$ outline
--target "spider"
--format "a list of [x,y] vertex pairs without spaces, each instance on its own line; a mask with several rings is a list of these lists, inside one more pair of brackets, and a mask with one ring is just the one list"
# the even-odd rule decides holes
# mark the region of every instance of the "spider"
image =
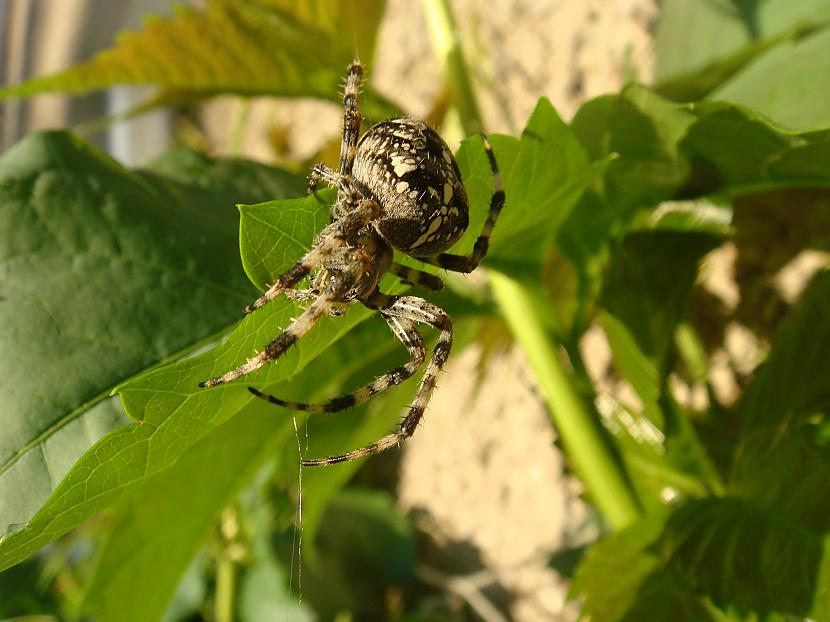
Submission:
[[[312,248],[245,311],[250,313],[282,294],[291,299],[312,301],[302,314],[260,352],[239,367],[199,385],[211,387],[237,379],[277,359],[327,314],[339,315],[348,304],[358,302],[378,312],[409,352],[410,360],[355,391],[321,404],[291,403],[248,387],[255,396],[285,408],[311,412],[336,412],[357,405],[415,375],[426,359],[426,348],[415,324],[428,324],[441,332],[415,397],[399,425],[398,430],[365,447],[336,456],[300,461],[303,466],[324,466],[376,454],[402,442],[413,434],[423,415],[452,344],[452,324],[449,315],[435,304],[416,296],[382,294],[377,285],[387,271],[407,282],[436,292],[444,286],[440,277],[393,262],[393,248],[425,263],[467,274],[477,267],[487,253],[490,235],[506,199],[495,157],[486,136],[481,136],[494,181],[488,217],[469,257],[444,253],[468,227],[468,202],[457,164],[445,141],[423,121],[412,117],[392,118],[374,125],[359,139],[362,117],[357,102],[364,69],[358,60],[348,67],[345,81],[343,133],[338,171],[317,163],[309,175],[309,193],[313,193],[321,182],[337,188],[337,197],[331,208],[331,222],[317,236]],[[292,289],[307,275],[313,274],[310,289]]]

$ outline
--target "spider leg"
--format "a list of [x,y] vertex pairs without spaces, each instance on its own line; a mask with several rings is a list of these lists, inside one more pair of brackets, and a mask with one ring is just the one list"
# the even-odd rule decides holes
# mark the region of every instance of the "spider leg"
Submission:
[[388,270],[407,283],[420,286],[433,291],[439,291],[443,289],[444,284],[441,278],[436,275],[394,262]]
[[333,281],[300,316],[295,319],[278,337],[266,345],[264,350],[238,367],[218,377],[200,383],[199,387],[208,388],[231,381],[259,369],[270,362],[280,357],[286,350],[303,336],[310,331],[317,321],[329,313],[333,305],[342,300],[344,295],[351,289],[367,267],[365,261],[357,258],[344,267],[343,271]]
[[[311,289],[296,290],[294,289],[285,289],[282,293],[287,299],[299,302],[316,299],[320,294],[319,290]],[[329,311],[329,315],[336,316],[343,316],[344,310],[334,305]]]
[[420,259],[426,263],[434,265],[453,271],[465,273],[472,272],[484,258],[488,250],[490,236],[504,205],[505,196],[500,173],[492,148],[486,136],[482,135],[482,140],[488,159],[493,177],[494,189],[487,218],[480,234],[475,242],[472,254],[468,256],[464,256],[446,253]]
[[328,291],[323,294],[296,319],[274,340],[267,344],[264,350],[238,367],[218,377],[200,383],[199,387],[208,388],[231,381],[256,370],[281,356],[287,349],[308,332],[319,319],[327,315],[337,297],[332,291]]
[[244,308],[245,314],[250,313],[261,307],[277,297],[282,292],[291,288],[311,272],[312,270],[321,266],[331,245],[321,245],[311,249],[305,256],[288,270],[279,276],[277,280],[267,289],[265,293],[252,303]]
[[309,194],[313,193],[321,182],[326,183],[334,187],[338,188],[339,191],[348,192],[348,188],[346,178],[323,163],[317,163],[312,168],[309,177],[307,192]]
[[347,240],[379,215],[381,209],[374,201],[364,200],[353,210],[349,212],[340,219],[330,224],[319,234],[317,243],[304,257],[291,268],[280,276],[274,284],[260,297],[244,309],[245,313],[250,313],[266,304],[278,296],[282,292],[294,286],[314,269],[320,267],[333,249],[347,244]]
[[332,169],[324,164],[316,164],[311,171],[307,190],[308,194],[313,193],[320,182],[325,182],[338,189],[338,200],[331,206],[331,216],[332,222],[340,217],[343,211],[341,201],[346,200],[350,197],[351,191],[350,183],[353,164],[356,154],[362,118],[358,104],[358,97],[364,69],[358,60],[354,60],[347,69],[343,99],[344,112],[343,131],[340,153],[338,171]]
[[416,373],[423,363],[426,355],[423,341],[412,322],[406,319],[389,316],[383,316],[395,336],[405,345],[410,354],[411,359],[404,365],[396,368],[379,377],[364,387],[345,395],[330,400],[321,404],[311,404],[286,401],[271,395],[265,394],[252,387],[248,387],[249,391],[256,396],[276,405],[295,410],[319,413],[339,412],[348,408],[362,404],[374,396],[402,383]]
[[363,74],[363,68],[359,60],[354,60],[347,69],[343,99],[344,111],[343,134],[341,146],[339,166],[338,170],[341,176],[350,176],[355,157],[362,118],[358,105],[358,96]]
[[431,325],[441,332],[415,398],[401,422],[398,430],[365,447],[339,455],[320,459],[301,460],[302,466],[326,466],[376,454],[399,444],[414,433],[423,415],[435,386],[437,377],[448,358],[452,343],[452,325],[449,316],[437,306],[420,298],[409,296],[391,296],[377,294],[368,306],[377,305],[384,315]]

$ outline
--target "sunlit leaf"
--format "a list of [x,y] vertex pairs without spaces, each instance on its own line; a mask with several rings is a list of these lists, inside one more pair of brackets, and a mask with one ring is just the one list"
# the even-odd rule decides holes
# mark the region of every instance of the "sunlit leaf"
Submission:
[[804,130],[826,128],[830,123],[830,96],[816,77],[826,75],[830,72],[830,27],[799,40],[783,44],[757,59],[711,94],[712,99],[730,101],[750,106],[782,125],[794,130]]
[[656,76],[659,90],[670,97],[676,95],[685,101],[700,99],[746,64],[783,40],[826,25],[830,17],[830,3],[825,0],[805,0],[795,3],[784,0],[767,0],[763,2],[736,2],[729,0],[708,0],[701,2],[688,2],[684,0],[665,0],[662,4],[655,37]]
[[385,5],[384,0],[321,0],[298,3],[285,0],[211,0],[204,9],[180,7],[172,18],[150,18],[142,31],[122,34],[116,46],[99,54],[90,60],[56,74],[32,79],[21,84],[0,89],[0,97],[26,96],[49,91],[77,93],[106,88],[116,84],[143,84],[184,91],[201,96],[229,93],[243,95],[299,95],[332,98],[345,67],[356,55],[371,63],[374,52],[375,37]]
[[[546,99],[540,99],[520,138],[492,135],[491,140],[502,178],[506,197],[503,213],[494,232],[486,262],[515,270],[538,265],[545,251],[591,180],[599,171],[591,166],[583,148],[569,127],[564,124]],[[471,221],[467,233],[452,250],[456,252],[469,252],[485,220],[493,191],[492,174],[479,138],[473,137],[463,141],[457,157],[471,205]]]

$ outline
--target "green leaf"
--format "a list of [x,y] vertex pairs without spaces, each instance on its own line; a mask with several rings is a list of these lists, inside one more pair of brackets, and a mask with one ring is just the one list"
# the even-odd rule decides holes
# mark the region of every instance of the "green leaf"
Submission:
[[[188,449],[172,467],[158,474],[118,508],[116,520],[111,524],[86,601],[86,607],[103,620],[118,616],[118,611],[129,611],[132,620],[155,620],[166,605],[182,574],[200,547],[222,509],[233,501],[239,490],[251,484],[254,475],[267,460],[276,459],[291,481],[297,474],[297,442],[293,437],[292,417],[300,415],[253,398],[235,416]],[[310,400],[322,400],[351,389],[354,376],[361,384],[376,370],[378,361],[391,351],[400,358],[403,351],[382,322],[363,324],[346,339],[334,345],[310,367],[292,378],[268,389],[282,397]],[[379,417],[364,417],[366,408],[359,408],[337,417],[325,419],[309,435],[314,441],[309,451],[320,451],[321,440],[344,451],[343,441],[363,443],[384,432],[401,411],[387,401],[373,401],[371,406],[386,404],[386,415]],[[319,517],[329,499],[362,462],[352,462],[346,469],[338,468],[325,472],[327,478],[316,478],[313,470],[306,470],[303,480],[303,536],[313,543]],[[163,557],[165,561],[163,572],[149,572],[150,567]],[[343,419],[352,429],[344,435],[335,419]],[[135,542],[142,542],[140,550],[135,549]],[[378,432],[378,422],[387,427]],[[401,389],[404,399],[411,396]]]
[[331,190],[318,193],[323,201],[312,195],[296,199],[290,199],[240,207],[240,249],[243,265],[249,278],[259,289],[264,290],[281,274],[299,260],[308,249],[308,243],[329,221],[329,206],[335,197]]
[[700,261],[709,252],[721,244],[723,240],[721,236],[689,229],[684,230],[658,229],[631,232],[613,249],[604,283],[600,304],[627,327],[638,346],[653,364],[658,378],[662,379],[667,372],[666,357],[672,345],[674,331],[682,315],[683,305],[689,289],[696,279]]
[[49,91],[78,93],[105,88],[117,84],[147,84],[208,96],[224,93],[244,95],[274,95],[334,97],[337,84],[347,64],[358,54],[368,61],[373,58],[376,34],[385,5],[384,0],[322,0],[300,3],[283,0],[212,0],[205,9],[180,7],[173,18],[149,18],[143,31],[122,34],[116,46],[77,66],[49,76],[36,78],[18,85],[0,89],[0,97],[22,97]]
[[801,184],[805,186],[827,186],[830,175],[830,140],[811,144],[795,146],[771,158],[767,163],[767,172],[773,179],[792,180],[793,184]]
[[[289,481],[297,475],[297,441],[293,437],[292,417],[297,414],[254,399],[236,415],[186,451],[175,465],[157,475],[118,508],[116,519],[110,525],[84,609],[103,619],[128,615],[130,620],[155,620],[163,610],[179,580],[224,506],[233,502],[236,492],[252,483],[253,477],[264,462],[275,457]],[[326,351],[326,355],[295,377],[268,389],[280,396],[314,401],[331,397],[365,382],[374,372],[385,371],[405,353],[382,322],[366,322]],[[311,442],[303,454],[316,456],[343,450],[350,444],[361,445],[385,434],[402,411],[402,401],[411,400],[413,387],[404,386],[387,395],[393,399],[376,398],[367,405],[334,417],[322,418],[305,432],[300,430],[301,443]],[[313,544],[328,503],[363,461],[356,461],[328,469],[306,469],[303,475],[303,536],[307,544]],[[165,561],[163,572],[148,571],[162,557]],[[304,550],[305,561],[317,560],[313,550]],[[271,577],[276,568],[258,569]],[[304,587],[308,598],[306,573]]]
[[659,403],[661,384],[661,377],[654,361],[647,356],[637,344],[631,332],[623,322],[609,313],[600,310],[596,318],[602,327],[612,352],[615,367],[622,378],[629,382],[642,402],[645,416],[659,429],[664,429],[663,415]]
[[[801,28],[790,30],[779,35],[755,41],[723,57],[713,61],[702,68],[678,75],[673,75],[659,81],[654,87],[655,91],[661,95],[677,102],[691,102],[703,99],[731,78],[750,62],[789,39],[800,34]],[[687,7],[696,6],[691,3],[686,3]],[[705,3],[696,3],[699,7]],[[670,44],[663,49],[670,48]]]
[[788,135],[773,127],[758,114],[745,108],[719,102],[715,103],[707,102],[694,107],[695,114],[700,118],[690,129],[682,144],[683,149],[691,158],[703,161],[715,170],[722,183],[736,190],[768,179],[766,168],[767,163],[784,153],[787,149],[804,143],[797,136]]
[[[661,86],[671,80],[680,81],[684,76],[690,84],[695,79],[709,89],[780,40],[823,25],[830,19],[830,3],[826,0],[804,0],[795,4],[786,0],[767,0],[763,2],[737,2],[730,0],[708,0],[704,2],[688,2],[684,0],[665,0],[661,6],[661,12],[655,35],[656,77]],[[700,98],[692,95],[689,100]]]
[[762,503],[778,513],[786,513],[819,531],[830,530],[830,488],[826,476],[830,463],[830,449],[821,438],[821,426],[827,422],[830,411],[830,387],[827,382],[826,363],[830,355],[830,272],[824,271],[817,275],[804,295],[796,311],[781,328],[774,347],[767,361],[757,372],[739,407],[745,431],[737,448],[729,484],[734,493]]
[[734,498],[710,498],[686,503],[672,510],[669,515],[653,514],[640,523],[612,536],[592,547],[578,572],[573,590],[586,598],[582,616],[611,622],[643,619],[644,612],[649,611],[648,620],[676,620],[679,613],[692,620],[719,619],[705,616],[703,603],[691,595],[706,596],[719,607],[735,606],[764,614],[778,612],[825,620],[830,619],[830,558],[827,552],[828,539],[768,510]]
[[[604,175],[602,186],[593,190],[598,196],[572,213],[563,234],[568,240],[567,252],[579,261],[595,257],[607,236],[625,229],[637,208],[648,207],[671,198],[694,199],[720,192],[733,196],[783,188],[827,187],[830,183],[830,174],[824,164],[829,156],[830,135],[824,131],[796,132],[783,129],[752,109],[742,105],[723,102],[703,102],[688,106],[674,105],[642,86],[629,86],[618,96],[604,96],[585,103],[573,118],[573,129],[592,157],[600,158],[615,154]],[[582,228],[589,237],[583,242]]]
[[[168,170],[174,170],[176,159],[187,160],[205,176],[197,184],[187,182],[189,173],[180,172],[178,180],[150,170],[132,173],[68,133],[54,132],[31,135],[0,158],[0,246],[2,336],[4,382],[1,387],[3,433],[0,449],[0,524],[27,522],[80,455],[108,430],[124,421],[105,400],[115,385],[165,360],[178,357],[216,335],[239,317],[241,307],[254,294],[244,278],[235,248],[236,216],[231,197],[255,200],[295,191],[299,184],[295,176],[253,163],[215,161],[200,157],[168,155]],[[0,559],[9,564],[8,558],[12,540],[4,538],[0,547]],[[255,187],[245,185],[252,177],[260,181]]]
[[659,567],[659,559],[648,551],[649,547],[658,540],[666,517],[659,513],[649,514],[632,526],[621,531],[592,546],[578,569],[570,594],[584,598],[580,618],[614,622],[624,619],[624,615],[636,601],[638,587]]
[[258,467],[286,444],[292,445],[290,418],[257,399],[255,404],[213,431],[183,454],[174,467],[158,475],[121,507],[116,518],[108,527],[109,532],[85,601],[84,610],[100,619],[147,621],[158,620],[170,601],[182,575],[204,539],[213,527],[221,510],[233,500],[241,487],[247,485]]
[[[234,417],[183,454],[175,465],[151,479],[139,492],[119,507],[117,520],[109,526],[110,532],[86,601],[87,609],[104,619],[129,610],[132,620],[153,620],[169,598],[179,579],[221,509],[233,500],[234,492],[249,484],[257,467],[270,458],[276,458],[288,482],[296,477],[297,441],[293,437],[292,417],[299,414],[253,400]],[[351,332],[348,339],[339,341],[302,372],[268,390],[288,399],[320,400],[334,396],[367,381],[368,377],[397,364],[406,353],[382,322],[366,322]],[[403,412],[403,403],[411,400],[414,389],[411,382],[350,412],[306,422],[307,429],[299,432],[304,455],[321,456],[363,445],[386,433]],[[330,500],[363,462],[355,461],[327,469],[305,469],[303,476],[303,537],[307,546],[301,557],[315,568],[318,556],[312,548]],[[289,601],[255,598],[250,592],[267,577],[285,579],[275,561],[262,567],[264,551],[259,547],[254,575],[243,579],[243,605],[248,615],[259,607],[296,606]],[[147,572],[147,565],[164,556],[165,572]],[[311,567],[303,570],[304,599],[313,600],[308,587]],[[270,584],[266,589],[272,596],[278,584]],[[136,541],[144,542],[139,552],[133,547]]]
[[684,209],[672,209],[672,204],[664,204],[662,209],[638,220],[627,235],[611,249],[596,317],[606,334],[617,374],[630,384],[642,403],[642,411],[610,404],[610,397],[604,399],[604,420],[616,439],[617,446],[643,502],[648,506],[663,505],[667,496],[705,494],[708,487],[721,488],[709,458],[684,414],[679,411],[666,389],[666,377],[674,363],[674,334],[683,315],[686,296],[697,276],[699,263],[705,254],[722,243],[727,228],[694,206],[683,205]]
[[682,151],[693,163],[693,175],[686,184],[684,192],[688,197],[721,191],[732,197],[786,189],[827,188],[830,184],[830,170],[825,165],[830,159],[830,136],[825,132],[805,132],[797,133],[783,130],[755,111],[744,106],[720,102],[701,102],[691,108],[699,119],[689,129],[681,144]]
[[745,606],[761,613],[772,612],[788,613],[826,620],[830,617],[830,558],[826,552],[828,540],[768,510],[730,498],[694,501],[674,511],[667,522],[660,546],[662,558],[720,606],[735,604]]
[[[583,148],[570,129],[562,122],[549,102],[542,97],[534,110],[520,139],[506,136],[492,136],[491,141],[505,188],[506,202],[500,219],[494,231],[486,262],[498,267],[522,271],[538,265],[557,232],[597,171],[590,163]],[[471,210],[470,227],[455,247],[452,252],[469,252],[486,218],[493,190],[492,174],[480,138],[470,138],[463,141],[457,157],[467,191]]]
[[817,77],[830,74],[830,27],[802,39],[780,45],[753,62],[711,94],[712,99],[731,101],[752,107],[781,125],[796,130],[804,130],[830,127],[830,96]]
[[655,35],[655,74],[658,81],[697,71],[723,58],[735,55],[745,48],[757,34],[757,25],[753,36],[753,27],[733,2],[726,0],[716,0],[701,2],[689,2],[682,0],[665,0],[662,5]]
[[[689,163],[680,149],[681,141],[696,119],[687,109],[667,101],[641,86],[631,85],[616,96],[602,96],[584,104],[574,118],[572,127],[593,159],[610,158],[600,184],[596,183],[585,193],[556,236],[558,249],[571,263],[577,275],[570,305],[574,312],[572,322],[567,315],[563,320],[566,326],[570,324],[571,339],[575,341],[590,322],[603,279],[603,275],[613,243],[623,237],[641,208],[649,207],[677,195],[689,177]],[[561,279],[550,285],[561,297]],[[686,223],[679,223],[676,228],[682,230],[688,228]],[[675,210],[670,216],[679,219]]]
[[795,312],[782,327],[768,360],[758,372],[741,403],[741,412],[748,425],[753,428],[762,427],[775,428],[806,423],[814,415],[830,410],[830,386],[827,382],[825,362],[830,358],[830,272],[822,271],[816,276],[803,296]]
[[617,96],[604,96],[588,102],[582,106],[573,119],[572,125],[575,133],[593,158],[597,159],[613,153],[618,155],[608,166],[604,176],[604,198],[613,206],[615,216],[619,222],[630,216],[635,209],[653,204],[671,197],[686,179],[689,169],[687,161],[679,152],[679,143],[695,119],[689,111],[658,96],[644,87],[637,85],[628,86]]

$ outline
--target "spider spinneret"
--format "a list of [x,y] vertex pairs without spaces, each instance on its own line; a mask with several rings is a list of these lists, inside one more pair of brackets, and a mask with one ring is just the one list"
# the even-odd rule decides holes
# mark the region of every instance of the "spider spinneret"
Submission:
[[[463,235],[468,225],[468,202],[457,163],[445,141],[423,121],[410,117],[393,118],[374,125],[360,138],[361,115],[357,99],[364,69],[357,60],[348,67],[343,101],[345,114],[338,171],[321,164],[314,166],[309,178],[309,193],[322,183],[337,187],[337,197],[331,208],[331,223],[318,234],[311,249],[245,311],[250,313],[282,294],[291,299],[312,301],[305,311],[259,353],[235,369],[199,385],[211,387],[237,379],[278,358],[327,314],[339,314],[345,306],[356,301],[378,312],[409,352],[410,360],[356,391],[321,404],[288,402],[248,387],[254,395],[282,407],[311,412],[337,412],[361,403],[416,374],[426,359],[426,348],[415,324],[427,324],[441,331],[414,400],[402,420],[398,430],[365,447],[336,456],[300,461],[303,466],[324,466],[375,454],[398,444],[413,434],[423,415],[452,345],[452,324],[449,315],[433,303],[416,296],[383,294],[377,286],[382,276],[389,271],[407,282],[437,291],[444,285],[438,276],[394,262],[394,248],[427,264],[458,272],[470,273],[486,255],[490,236],[506,199],[490,142],[481,135],[495,184],[487,219],[469,257],[444,252]],[[314,273],[309,289],[293,289],[302,279]]]

